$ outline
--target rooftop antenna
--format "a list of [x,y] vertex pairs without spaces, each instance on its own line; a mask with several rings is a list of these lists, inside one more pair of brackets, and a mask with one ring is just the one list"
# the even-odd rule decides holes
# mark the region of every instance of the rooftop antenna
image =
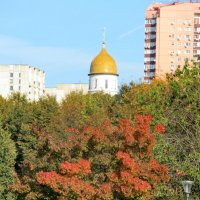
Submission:
[[102,48],[106,48],[106,27],[103,28],[102,41]]

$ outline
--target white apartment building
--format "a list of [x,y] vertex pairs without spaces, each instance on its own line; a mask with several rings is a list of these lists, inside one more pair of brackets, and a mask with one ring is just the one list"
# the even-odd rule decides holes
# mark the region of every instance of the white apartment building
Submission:
[[8,65],[2,65],[1,63],[0,68],[0,95],[6,98],[14,92],[19,92],[22,94],[26,95],[27,99],[31,101],[36,101],[42,96],[45,94],[45,72],[42,70],[38,69],[38,68],[27,65],[16,64]]
[[88,86],[87,82],[86,84],[77,83],[79,84],[57,84],[55,88],[46,88],[45,90],[45,94],[50,96],[54,96],[58,102],[60,102],[68,95],[73,92],[82,92],[83,94],[87,94],[88,92]]

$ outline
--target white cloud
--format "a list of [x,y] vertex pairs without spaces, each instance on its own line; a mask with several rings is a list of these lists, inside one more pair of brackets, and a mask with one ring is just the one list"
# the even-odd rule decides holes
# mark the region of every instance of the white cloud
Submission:
[[35,46],[25,41],[21,40],[17,38],[8,37],[4,36],[0,36],[0,55],[3,56],[8,56],[11,60],[12,64],[14,62],[19,62],[27,63],[31,65],[54,65],[56,64],[58,68],[65,66],[63,65],[70,66],[83,66],[81,67],[88,66],[92,58],[92,55],[80,49],[74,49],[58,47],[40,46]]

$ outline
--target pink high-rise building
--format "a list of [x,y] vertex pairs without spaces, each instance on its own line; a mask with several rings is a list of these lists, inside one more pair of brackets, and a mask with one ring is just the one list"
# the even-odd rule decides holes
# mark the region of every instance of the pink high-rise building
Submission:
[[145,28],[144,63],[144,81],[149,82],[156,77],[165,78],[165,73],[172,73],[179,67],[183,66],[187,58],[189,62],[192,61],[197,61],[197,56],[200,55],[200,2],[196,1],[182,2],[177,1],[173,3],[154,3],[148,7],[146,11]]

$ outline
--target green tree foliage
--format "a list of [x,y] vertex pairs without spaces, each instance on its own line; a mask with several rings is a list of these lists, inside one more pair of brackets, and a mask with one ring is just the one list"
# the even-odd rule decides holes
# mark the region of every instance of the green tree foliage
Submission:
[[16,156],[16,151],[14,142],[11,140],[10,135],[10,134],[2,129],[1,124],[0,127],[0,199],[4,200],[11,200],[15,199],[14,195],[8,190],[10,184],[12,184],[14,180],[14,176],[15,172],[14,167]]
[[[16,149],[16,157],[10,157],[11,164],[13,167],[12,158],[15,159],[16,182],[10,187],[15,197],[21,200],[26,199],[55,199],[56,195],[49,187],[42,186],[36,182],[36,174],[40,171],[50,171],[54,170],[59,171],[59,164],[67,160],[72,161],[69,152],[70,145],[66,143],[67,139],[71,134],[66,127],[72,128],[78,128],[81,132],[85,126],[91,126],[100,128],[103,122],[109,120],[116,126],[119,118],[127,118],[132,120],[135,114],[149,114],[153,116],[152,126],[161,121],[166,127],[166,133],[163,138],[157,135],[157,142],[154,148],[156,159],[163,163],[168,164],[170,171],[171,179],[168,184],[160,185],[155,192],[154,199],[173,199],[176,195],[178,200],[182,193],[182,187],[179,182],[183,179],[195,180],[195,184],[192,189],[192,193],[198,197],[200,196],[200,116],[200,70],[199,65],[194,63],[191,67],[187,62],[182,71],[179,68],[174,75],[168,75],[165,81],[159,80],[155,80],[150,84],[135,84],[123,85],[120,91],[120,94],[113,97],[102,93],[84,95],[81,93],[72,93],[66,97],[62,103],[58,104],[54,97],[47,96],[36,102],[28,102],[25,96],[18,94],[11,95],[9,99],[0,98],[0,110],[2,126],[1,130],[11,137],[10,144],[14,142]],[[104,157],[94,156],[94,163],[102,159],[107,162]],[[101,149],[103,155],[106,149]],[[79,152],[77,151],[75,147],[72,152]],[[10,180],[15,179],[12,176]],[[89,155],[93,151],[88,152]]]
[[83,127],[87,125],[91,125],[98,126],[105,120],[110,118],[112,114],[112,106],[114,103],[114,99],[109,95],[101,93],[83,95],[82,93],[70,93],[64,100],[61,105],[62,119],[66,127]]
[[120,102],[119,102],[117,111],[130,118],[132,117],[131,113],[148,113],[153,115],[155,120],[154,123],[159,120],[167,126],[167,133],[164,138],[157,138],[159,141],[154,149],[158,159],[162,162],[168,163],[170,165],[171,173],[171,190],[169,185],[166,192],[166,187],[161,194],[161,199],[163,199],[163,195],[168,193],[174,196],[175,193],[181,193],[182,189],[180,182],[183,179],[190,179],[195,181],[195,186],[193,186],[193,193],[200,197],[200,181],[199,177],[200,171],[200,157],[199,153],[200,151],[199,147],[200,135],[200,66],[196,64],[190,66],[187,62],[181,71],[179,68],[174,75],[168,75],[167,80],[164,81],[160,80],[155,80],[150,84],[133,85],[128,87],[122,88]]

